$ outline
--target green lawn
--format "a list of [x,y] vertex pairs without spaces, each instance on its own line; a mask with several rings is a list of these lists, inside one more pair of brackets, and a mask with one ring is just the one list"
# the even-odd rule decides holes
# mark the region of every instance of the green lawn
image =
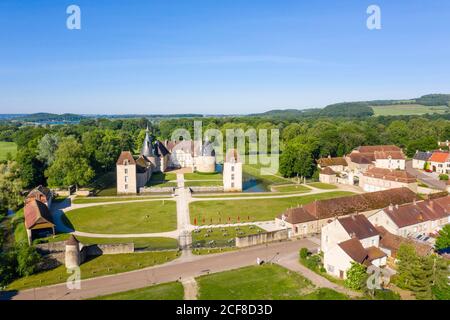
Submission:
[[199,299],[204,300],[271,300],[280,300],[299,299],[303,296],[314,291],[314,285],[307,279],[298,274],[277,265],[264,265],[262,266],[251,266],[238,269],[199,277],[197,281],[199,288]]
[[24,213],[23,208],[22,208],[17,211],[12,219],[12,223],[14,226],[14,240],[16,244],[21,243],[23,242],[28,243],[28,238],[24,222]]
[[[203,247],[208,246],[213,247],[232,246],[236,245],[234,241],[236,236],[244,236],[263,232],[265,231],[256,226],[237,226],[235,227],[216,228],[204,229],[197,229],[196,232],[192,232],[192,239],[194,247]],[[212,245],[208,245],[210,241],[216,242]]]
[[222,173],[217,172],[211,173],[204,173],[197,172],[193,173],[185,173],[184,175],[184,179],[187,180],[218,180],[222,181],[223,178]]
[[199,287],[199,299],[202,300],[347,300],[347,296],[333,290],[325,288],[316,289],[310,281],[299,274],[286,269],[276,264],[246,267],[234,270],[208,275],[202,276],[196,279]]
[[13,159],[15,158],[17,151],[17,145],[13,142],[8,142],[0,141],[0,161],[2,160],[6,160],[7,158],[8,153],[11,155]]
[[288,185],[286,186],[274,186],[273,188],[278,192],[293,192],[293,193],[297,192],[306,193],[311,191],[311,189],[303,185]]
[[176,229],[177,220],[176,219],[176,205],[174,201],[170,200],[164,200],[160,201],[154,201],[134,203],[103,205],[77,209],[67,212],[66,216],[69,222],[72,226],[75,230],[93,233],[108,234],[145,233],[171,231]]
[[[135,246],[135,249],[157,250],[178,249],[178,243],[176,239],[170,238],[157,237],[153,238],[97,238],[77,236],[76,237],[79,241],[85,245],[100,244],[110,244],[125,243],[129,243],[133,242]],[[70,234],[57,234],[57,235],[37,240],[36,243],[56,242],[68,240]]]
[[204,186],[222,186],[223,184],[222,180],[210,181],[204,180],[206,181],[185,181],[185,187],[189,187]]
[[374,109],[375,116],[388,116],[409,115],[420,115],[430,113],[430,114],[435,113],[442,114],[450,110],[447,106],[427,106],[416,104],[406,104],[402,105],[396,105],[376,106],[372,106],[373,111]]
[[316,183],[311,183],[307,184],[309,185],[316,188],[320,189],[331,190],[338,189],[338,187],[334,185],[330,184],[323,183],[319,182],[314,182]]
[[157,199],[164,198],[171,198],[171,196],[169,195],[156,195],[152,196],[146,196],[124,197],[76,197],[71,203],[78,204],[101,203],[112,202],[130,201],[135,200],[149,200],[157,198]]
[[150,180],[149,181],[146,186],[169,187],[176,187],[177,185],[176,180],[177,178],[175,173],[168,173],[156,172],[158,173],[153,173]]
[[116,196],[117,194],[116,181],[116,173],[117,172],[113,171],[104,174],[96,179],[88,186],[87,187],[93,190],[93,193],[98,196]]
[[[176,258],[181,254],[177,251],[166,251],[162,252],[152,252],[110,255],[103,255],[90,260],[81,265],[81,278],[86,279],[106,275],[120,273],[130,271],[164,263],[172,260]],[[7,286],[6,290],[21,290],[30,288],[50,285],[60,283],[64,283],[70,275],[66,271],[65,266],[60,266],[54,269],[18,279]]]
[[127,291],[99,297],[92,299],[93,300],[183,300],[184,296],[184,290],[183,285],[179,282],[170,282],[143,288]]
[[[190,205],[191,222],[193,223],[195,218],[197,218],[197,224],[211,224],[211,218],[214,224],[218,224],[221,217],[221,222],[228,222],[228,217],[232,223],[237,222],[238,216],[241,222],[254,221],[263,221],[272,220],[288,208],[303,204],[307,204],[316,200],[326,199],[352,195],[353,192],[337,191],[294,197],[279,198],[239,200],[222,200],[200,201],[192,202]],[[204,217],[205,223],[202,222]]]

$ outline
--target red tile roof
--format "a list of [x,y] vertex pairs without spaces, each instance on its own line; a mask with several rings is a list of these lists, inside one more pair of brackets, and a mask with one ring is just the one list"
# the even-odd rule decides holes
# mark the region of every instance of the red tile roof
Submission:
[[348,165],[347,162],[344,157],[328,157],[326,158],[321,158],[317,160],[317,163],[322,167],[335,166],[339,165],[346,166]]
[[375,159],[389,159],[389,158],[397,160],[402,160],[406,159],[406,158],[402,151],[375,151],[374,154]]
[[347,217],[339,218],[338,221],[346,231],[350,235],[355,237],[360,240],[375,236],[377,236],[378,232],[372,224],[365,215],[360,214],[358,215],[354,215]]
[[52,216],[49,210],[45,204],[37,200],[33,199],[27,203],[24,208],[25,225],[28,230],[39,224],[47,223],[54,224]]
[[348,215],[353,213],[362,212],[379,209],[386,207],[390,204],[402,204],[412,202],[417,198],[416,194],[407,188],[397,188],[393,189],[342,197],[315,201],[300,207],[287,209],[283,214],[279,215],[279,219],[284,216],[286,222],[293,224],[303,223],[305,222]]
[[356,262],[363,264],[365,261],[368,257],[368,255],[366,251],[358,239],[354,238],[338,243],[339,247],[351,258]]
[[133,156],[130,151],[122,151],[117,161],[117,165],[124,165],[124,161],[127,160],[128,160],[128,164],[132,165],[136,164],[135,160],[134,160]]
[[373,146],[361,146],[355,149],[361,153],[373,153],[377,151],[401,151],[401,148],[398,147],[394,145],[377,145]]
[[325,168],[320,170],[320,174],[327,175],[334,175],[338,174],[329,167],[325,167]]
[[391,251],[391,256],[395,258],[397,254],[399,247],[403,244],[408,244],[413,245],[418,255],[424,256],[432,252],[433,250],[432,246],[428,244],[424,243],[420,243],[410,239],[395,235],[389,232],[382,226],[375,227],[380,234],[380,247],[385,248]]
[[384,209],[383,210],[398,227],[400,228],[417,224],[427,221],[431,221],[441,219],[449,216],[450,212],[449,208],[450,196],[439,199],[421,201],[415,203],[398,206],[390,206]]
[[367,177],[371,177],[379,179],[394,181],[406,183],[413,183],[417,181],[415,177],[406,171],[404,170],[394,170],[374,167],[369,169],[363,174],[363,175]]
[[374,155],[373,153],[353,153],[353,152],[348,156],[353,163],[362,164],[370,164],[375,160]]
[[428,161],[433,162],[444,163],[449,161],[449,153],[445,152],[434,152],[431,157],[430,157]]

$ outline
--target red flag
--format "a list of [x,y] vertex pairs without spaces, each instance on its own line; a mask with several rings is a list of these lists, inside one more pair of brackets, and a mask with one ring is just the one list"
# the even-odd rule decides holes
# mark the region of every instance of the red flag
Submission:
[[240,217],[238,215],[237,220],[240,221]]
[[194,225],[197,225],[197,218],[195,216],[194,221]]

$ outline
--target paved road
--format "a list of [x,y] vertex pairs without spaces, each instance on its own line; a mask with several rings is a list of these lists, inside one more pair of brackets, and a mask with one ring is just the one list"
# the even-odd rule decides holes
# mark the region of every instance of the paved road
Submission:
[[245,266],[254,265],[258,257],[266,262],[274,262],[283,261],[284,257],[291,257],[295,254],[298,254],[300,248],[305,247],[311,250],[317,250],[317,245],[306,239],[275,243],[267,245],[252,247],[235,251],[218,254],[201,256],[192,256],[182,257],[163,265],[148,268],[120,274],[89,279],[82,281],[80,290],[69,290],[65,284],[56,285],[22,291],[15,293],[3,293],[0,297],[0,299],[25,299],[29,300],[38,299],[46,300],[75,299],[85,299],[118,292],[141,288],[155,284],[174,281],[182,279],[194,278],[209,273],[213,273],[240,268]]
[[419,180],[423,182],[432,188],[438,189],[441,190],[446,190],[446,183],[435,178],[428,174],[416,169],[412,168],[412,161],[410,160],[406,162],[406,171],[414,176]]
[[352,297],[357,297],[361,296],[361,294],[348,289],[330,281],[307,268],[299,263],[298,258],[298,253],[293,253],[281,258],[278,262],[278,264],[292,271],[297,272],[301,274],[305,277],[309,279],[312,283],[318,287],[323,288],[328,288],[343,293]]

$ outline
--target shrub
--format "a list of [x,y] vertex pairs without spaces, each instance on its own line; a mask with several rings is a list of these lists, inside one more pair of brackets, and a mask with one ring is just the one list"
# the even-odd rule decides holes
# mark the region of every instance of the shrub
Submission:
[[447,181],[449,180],[449,176],[446,174],[440,174],[439,177],[439,179],[443,181]]
[[306,248],[301,248],[300,251],[300,258],[305,259],[307,258],[308,254],[308,249]]
[[400,295],[397,293],[390,290],[374,290],[374,298],[377,300],[400,300]]

